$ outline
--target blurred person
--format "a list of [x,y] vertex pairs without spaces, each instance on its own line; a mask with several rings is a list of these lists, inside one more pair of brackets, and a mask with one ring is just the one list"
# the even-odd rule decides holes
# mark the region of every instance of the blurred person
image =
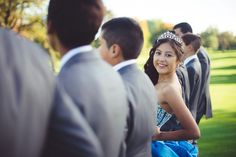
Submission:
[[[153,157],[160,156],[166,156],[170,157],[175,156],[179,156],[183,157],[188,156],[192,156],[196,157],[198,154],[198,150],[196,146],[192,144],[190,140],[196,139],[200,137],[200,131],[194,119],[186,105],[183,99],[182,94],[182,89],[180,84],[176,73],[176,69],[181,62],[182,57],[183,53],[182,46],[182,40],[171,32],[165,32],[159,36],[157,40],[150,51],[149,55],[150,55],[144,67],[146,72],[151,71],[154,73],[147,73],[150,78],[157,77],[159,78],[152,82],[155,86],[157,93],[158,100],[157,119],[157,126],[156,133],[153,137],[152,148],[152,153]],[[171,119],[177,121],[170,126],[169,130],[165,131],[161,131],[162,127]]]
[[113,70],[111,66],[102,60],[97,51],[93,49],[90,45],[94,38],[102,22],[104,13],[104,7],[101,0],[50,0],[48,11],[48,18],[47,22],[48,26],[48,35],[51,46],[61,54],[61,69],[58,76],[58,80],[63,86],[70,97],[77,106],[78,110],[80,110],[98,138],[104,153],[104,157],[117,157],[120,151],[124,135],[127,115],[128,113],[128,103],[125,89],[121,77]]
[[129,103],[129,114],[127,122],[128,132],[124,141],[123,154],[119,156],[136,157],[151,157],[151,144],[152,136],[155,132],[156,112],[156,106],[157,102],[156,93],[153,85],[150,80],[145,73],[138,69],[136,62],[142,48],[143,44],[143,34],[142,30],[137,22],[133,19],[125,17],[121,17],[112,19],[103,24],[101,30],[99,51],[103,59],[113,66],[114,69],[120,74],[123,79],[126,89],[128,95]]
[[[2,157],[38,157],[44,152],[43,149],[57,152],[54,156],[62,157],[66,157],[70,156],[77,157],[95,156],[100,157],[104,156],[98,140],[87,122],[79,111],[75,110],[75,106],[69,98],[58,85],[53,74],[49,69],[49,60],[46,56],[46,52],[36,44],[24,38],[10,30],[0,28],[0,70],[1,74],[0,79],[0,153]],[[68,140],[72,140],[74,142],[68,142]]]

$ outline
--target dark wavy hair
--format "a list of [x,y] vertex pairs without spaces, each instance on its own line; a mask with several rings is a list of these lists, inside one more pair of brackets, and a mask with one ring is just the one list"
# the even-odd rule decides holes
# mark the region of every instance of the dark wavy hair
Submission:
[[154,85],[156,85],[157,84],[159,75],[155,68],[153,64],[153,57],[157,48],[162,44],[165,43],[169,43],[171,47],[172,47],[174,51],[177,56],[177,60],[182,61],[183,50],[182,49],[182,44],[181,44],[170,38],[165,38],[156,41],[153,46],[149,52],[149,57],[145,64],[144,65],[144,70],[145,72],[149,77]]

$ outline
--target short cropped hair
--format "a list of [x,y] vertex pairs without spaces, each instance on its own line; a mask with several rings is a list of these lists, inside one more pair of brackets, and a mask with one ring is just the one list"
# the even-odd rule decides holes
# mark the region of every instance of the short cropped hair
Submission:
[[192,28],[190,24],[186,22],[181,22],[183,23],[179,23],[174,26],[173,29],[177,29],[180,28],[181,32],[184,34],[190,32],[188,33],[193,33],[193,32]]
[[104,8],[103,4],[101,0],[50,0],[48,10],[48,22],[50,21],[53,29],[54,29],[59,39],[64,46],[71,49],[80,46],[89,44],[93,41],[96,34],[100,26],[103,19],[104,13]]
[[132,59],[136,59],[139,55],[141,51],[143,44],[144,39],[143,38],[143,32],[141,28],[138,23],[133,19],[125,17],[121,17],[119,18],[115,18],[103,24],[102,29],[102,36],[105,40],[107,44],[108,48],[109,48],[114,44],[118,44],[121,48],[123,56],[125,60]]
[[193,48],[195,53],[198,51],[201,45],[201,40],[200,36],[190,33],[186,33],[188,34],[184,34],[182,37],[183,42],[187,45],[190,45],[191,44]]

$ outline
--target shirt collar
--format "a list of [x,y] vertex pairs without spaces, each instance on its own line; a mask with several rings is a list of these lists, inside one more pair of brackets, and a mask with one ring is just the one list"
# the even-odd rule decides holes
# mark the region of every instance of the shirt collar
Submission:
[[185,65],[188,64],[191,60],[196,59],[197,59],[197,55],[195,55],[197,54],[190,56],[185,59],[183,64]]
[[129,65],[134,64],[136,63],[136,59],[130,59],[132,60],[127,60],[117,64],[118,65],[113,66],[113,68],[116,72],[117,71],[124,67]]
[[93,48],[89,45],[85,45],[83,46],[79,46],[81,47],[74,48],[68,51],[61,59],[61,69],[66,63],[67,62],[71,59],[71,58],[77,54],[89,51],[93,50],[91,49]]

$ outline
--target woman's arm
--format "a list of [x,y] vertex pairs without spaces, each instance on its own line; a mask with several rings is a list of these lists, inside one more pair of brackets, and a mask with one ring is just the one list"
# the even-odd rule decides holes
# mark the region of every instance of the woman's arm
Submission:
[[169,86],[162,91],[163,96],[162,99],[163,99],[162,102],[164,101],[168,103],[171,108],[173,112],[173,114],[175,114],[177,118],[180,122],[183,128],[182,130],[172,131],[160,131],[159,128],[157,128],[156,133],[153,137],[153,140],[179,140],[198,139],[200,136],[200,132],[199,128],[196,123],[185,103],[179,91],[174,88],[173,86]]

